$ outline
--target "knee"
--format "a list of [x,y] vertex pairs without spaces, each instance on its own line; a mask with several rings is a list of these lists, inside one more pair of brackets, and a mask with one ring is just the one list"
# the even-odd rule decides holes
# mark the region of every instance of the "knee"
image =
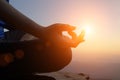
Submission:
[[64,68],[65,67],[71,62],[72,58],[72,53],[71,48],[65,48],[60,50],[59,50],[56,56],[53,67],[54,67],[54,71],[58,71]]
[[[42,73],[51,72],[58,71],[62,69],[69,64],[72,59],[72,53],[71,48],[61,48],[51,47],[49,48],[48,48],[44,50],[43,51],[44,54],[39,54],[35,55],[34,59],[33,57],[34,61],[31,63],[34,65],[30,65],[34,67],[31,69],[35,69],[32,71]],[[40,57],[41,55],[41,59]]]

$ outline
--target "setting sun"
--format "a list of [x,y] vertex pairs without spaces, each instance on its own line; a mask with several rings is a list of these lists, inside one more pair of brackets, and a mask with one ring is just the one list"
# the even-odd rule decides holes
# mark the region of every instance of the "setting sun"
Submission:
[[85,36],[90,36],[93,32],[92,33],[93,29],[91,28],[94,28],[90,25],[84,25],[80,27],[76,27],[76,30],[75,31],[78,36],[81,32],[82,31],[84,30],[85,32]]
[[92,31],[90,26],[85,26],[84,29],[86,33],[86,34],[90,34]]

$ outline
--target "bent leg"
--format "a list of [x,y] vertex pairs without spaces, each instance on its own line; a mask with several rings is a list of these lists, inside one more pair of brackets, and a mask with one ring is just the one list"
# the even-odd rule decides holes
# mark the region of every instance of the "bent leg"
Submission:
[[70,48],[65,48],[51,47],[47,47],[49,48],[43,48],[45,49],[41,52],[43,53],[36,54],[34,58],[36,58],[35,61],[33,59],[34,63],[35,64],[39,66],[37,68],[36,66],[36,71],[40,73],[41,72],[51,72],[60,70],[69,64],[72,58],[72,53]]
[[[6,75],[5,76],[8,74],[8,76],[26,75],[38,72],[39,73],[53,72],[53,71],[57,71],[63,68],[70,63],[71,59],[72,59],[72,53],[70,48],[62,48],[62,47],[56,47],[56,46],[53,46],[53,45],[49,46],[49,47],[43,46],[43,43],[39,42],[39,41],[35,41],[34,45],[33,43],[31,43],[31,41],[28,41],[28,42],[30,42],[30,44],[28,43],[26,44],[27,41],[22,43],[22,42],[15,43],[16,46],[14,50],[17,48],[17,46],[20,46],[20,47],[18,47],[18,49],[23,49],[23,50],[25,54],[24,55],[23,59],[20,60],[16,60],[14,62],[8,65],[7,67],[0,68],[0,74]],[[7,41],[11,40],[10,41],[13,41],[13,40],[16,41],[16,40],[19,41],[18,37],[17,39],[16,38],[15,39],[10,37],[9,38],[7,37]],[[20,36],[22,35],[20,34]],[[24,44],[26,44],[26,46]],[[7,45],[9,47],[9,45]],[[13,53],[15,52],[13,51]],[[13,35],[12,36],[13,37]]]
[[[42,41],[38,40],[32,40],[34,41],[30,41],[16,42],[10,43],[6,45],[5,44],[3,45],[8,47],[6,48],[5,46],[5,51],[10,50],[8,51],[14,50],[12,51],[15,55],[15,51],[18,49],[23,50],[24,52],[24,57],[22,59],[18,60],[17,59],[12,63],[10,64],[6,67],[2,69],[4,73],[9,73],[14,75],[19,74],[31,74],[37,72],[41,73],[57,71],[63,68],[67,65],[68,65],[71,60],[72,56],[72,53],[70,48],[67,48],[57,47],[53,45],[52,45],[48,47],[47,47],[40,42]],[[4,47],[1,47],[0,49],[3,50],[2,48]]]

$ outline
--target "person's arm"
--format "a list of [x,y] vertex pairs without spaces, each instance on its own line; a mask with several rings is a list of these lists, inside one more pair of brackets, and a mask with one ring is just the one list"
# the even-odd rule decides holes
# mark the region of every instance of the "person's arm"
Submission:
[[4,0],[0,0],[0,19],[5,20],[3,21],[8,22],[6,23],[12,25],[13,28],[18,29],[31,34],[38,37],[42,37],[41,33],[42,31],[42,29],[43,27],[39,25],[24,15],[14,8]]
[[[47,27],[43,27],[39,25],[24,15],[14,8],[4,0],[0,0],[0,19],[4,20],[4,21],[8,23],[6,24],[12,25],[13,28],[18,29],[27,33],[32,34],[32,35],[42,39],[44,39],[51,43],[52,44],[59,46],[65,47],[66,46],[72,47],[76,45],[76,40],[72,40],[69,38],[63,37],[62,32],[64,31],[71,32],[76,28],[67,24],[54,24]],[[70,36],[75,36],[71,34],[70,34]],[[77,39],[77,36],[76,37]]]

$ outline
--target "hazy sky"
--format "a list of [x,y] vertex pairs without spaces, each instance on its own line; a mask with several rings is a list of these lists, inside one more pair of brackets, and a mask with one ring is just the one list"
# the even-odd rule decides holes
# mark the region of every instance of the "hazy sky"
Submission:
[[102,61],[119,62],[120,54],[120,8],[120,0],[11,0],[10,3],[16,8],[30,18],[41,25],[47,26],[54,23],[58,22],[63,23],[67,23],[75,26],[80,28],[86,26],[84,25],[89,25],[92,31],[90,34],[86,34],[86,41],[78,46],[76,49],[73,49],[73,60],[78,60],[79,62],[79,59],[85,61],[93,61],[95,60]]

